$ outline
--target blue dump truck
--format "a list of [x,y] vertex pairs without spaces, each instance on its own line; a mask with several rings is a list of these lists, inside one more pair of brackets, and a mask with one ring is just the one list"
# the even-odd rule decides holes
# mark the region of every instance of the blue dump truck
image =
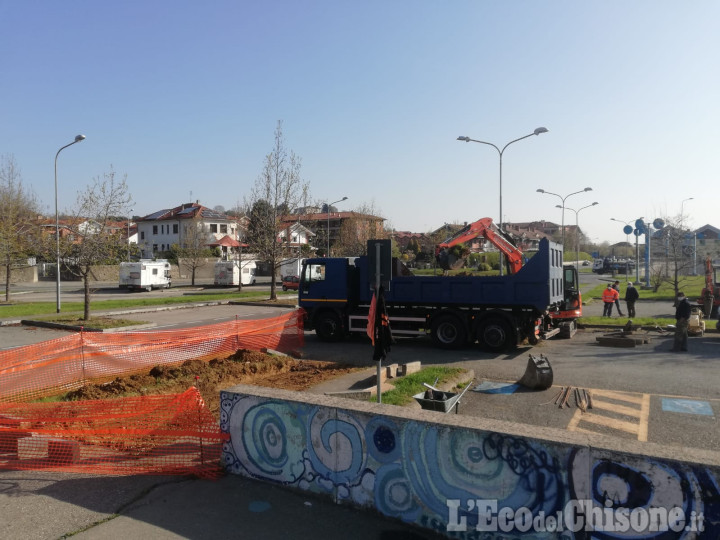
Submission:
[[[415,336],[429,334],[438,346],[446,348],[459,348],[478,341],[485,349],[498,352],[512,348],[527,339],[532,345],[559,332],[570,338],[577,324],[574,319],[552,318],[551,314],[569,311],[568,299],[577,298],[577,273],[574,267],[563,268],[562,246],[543,239],[536,254],[515,274],[504,276],[409,276],[395,265],[385,298],[393,336]],[[307,258],[303,264],[299,289],[299,304],[305,311],[305,329],[316,331],[320,339],[327,341],[339,340],[354,332],[366,332],[368,312],[373,292],[367,256],[354,258]]]

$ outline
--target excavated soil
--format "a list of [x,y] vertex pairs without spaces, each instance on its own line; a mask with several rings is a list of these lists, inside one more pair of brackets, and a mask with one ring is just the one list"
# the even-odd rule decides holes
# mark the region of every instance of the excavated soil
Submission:
[[278,356],[256,351],[239,350],[233,355],[208,361],[196,359],[189,360],[178,366],[155,366],[148,372],[117,378],[110,382],[87,385],[66,395],[64,400],[95,400],[124,396],[181,393],[191,386],[197,387],[210,411],[219,419],[219,391],[239,383],[301,391],[327,380],[355,371],[360,368],[334,363],[295,359],[287,356]]

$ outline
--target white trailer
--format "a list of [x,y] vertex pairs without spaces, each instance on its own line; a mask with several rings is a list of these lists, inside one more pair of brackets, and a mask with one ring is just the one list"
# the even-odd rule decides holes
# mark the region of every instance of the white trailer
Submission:
[[120,263],[119,274],[119,287],[131,290],[144,290],[149,291],[155,288],[169,288],[171,284],[170,263],[166,260],[141,260],[138,262],[124,262]]
[[215,276],[214,283],[218,286],[237,286],[239,282],[240,276],[242,276],[242,285],[250,285],[255,284],[256,262],[253,260],[245,260],[241,261],[220,261],[215,264],[214,275]]
[[286,276],[299,276],[302,268],[303,263],[305,260],[305,258],[288,258],[290,259],[285,259],[280,263],[278,272],[280,279]]

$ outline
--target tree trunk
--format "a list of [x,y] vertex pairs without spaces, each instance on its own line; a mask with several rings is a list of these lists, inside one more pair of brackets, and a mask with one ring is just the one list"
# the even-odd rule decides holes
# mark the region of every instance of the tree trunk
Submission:
[[191,276],[191,285],[194,286],[195,286],[195,274],[196,270],[195,266],[192,267]]
[[6,271],[6,282],[5,301],[8,302],[10,301],[10,291],[11,269],[11,263],[10,265],[9,263],[5,265]]
[[83,274],[84,288],[84,309],[83,320],[88,321],[90,317],[90,297],[89,274],[89,269]]

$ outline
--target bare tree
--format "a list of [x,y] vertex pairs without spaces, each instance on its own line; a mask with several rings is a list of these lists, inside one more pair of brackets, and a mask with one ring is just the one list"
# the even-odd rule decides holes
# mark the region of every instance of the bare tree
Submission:
[[250,219],[248,235],[248,242],[251,251],[257,253],[258,257],[269,264],[272,276],[270,295],[271,300],[277,299],[275,276],[287,251],[287,245],[279,240],[278,235],[282,216],[298,207],[300,202],[304,200],[308,187],[301,177],[301,160],[294,152],[286,150],[282,129],[282,121],[278,121],[274,136],[275,140],[273,149],[265,158],[263,168],[252,189],[251,194],[245,205]]
[[207,236],[201,214],[200,209],[198,209],[191,220],[182,224],[183,230],[181,245],[173,245],[171,249],[177,257],[179,265],[191,274],[191,285],[194,286],[196,277],[197,270],[207,264],[207,258],[212,257],[213,253],[207,244]]
[[353,216],[343,221],[339,233],[339,237],[333,247],[333,253],[337,256],[357,256],[366,254],[367,246],[367,241],[373,239],[384,239],[389,237],[389,232],[383,228],[379,209],[375,207],[374,200],[370,203],[364,203],[353,210]]
[[25,189],[22,182],[22,177],[13,155],[0,157],[0,261],[5,269],[5,300],[10,301],[11,270],[23,259],[30,255],[37,244],[37,238],[39,231],[37,220],[37,202],[33,194]]
[[682,289],[688,274],[693,267],[692,248],[688,243],[690,232],[681,216],[673,218],[664,218],[665,225],[655,236],[655,242],[653,242],[653,250],[657,249],[658,244],[664,248],[666,266],[665,281],[672,285],[676,296],[678,291]]
[[103,264],[116,264],[121,260],[127,249],[122,231],[114,231],[108,228],[113,216],[126,214],[132,201],[126,182],[126,176],[118,180],[115,171],[111,168],[110,172],[104,174],[102,178],[96,177],[86,191],[79,193],[75,210],[71,219],[70,234],[62,243],[62,256],[71,272],[81,278],[84,284],[84,310],[83,319],[88,320],[90,316],[90,303],[91,299],[90,278],[93,267]]

